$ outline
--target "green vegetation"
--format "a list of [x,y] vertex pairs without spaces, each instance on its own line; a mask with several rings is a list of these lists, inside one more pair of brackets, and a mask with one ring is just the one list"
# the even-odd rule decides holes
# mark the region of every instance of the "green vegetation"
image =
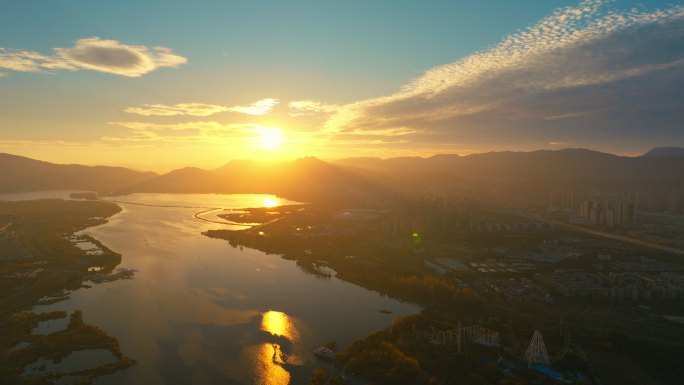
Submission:
[[217,216],[236,223],[265,223],[275,219],[278,219],[294,211],[298,210],[300,206],[288,206],[284,206],[257,208],[248,208],[235,212],[220,214]]
[[0,237],[0,293],[0,317],[33,306],[44,296],[63,297],[65,290],[73,290],[79,288],[87,277],[89,267],[96,267],[102,273],[110,273],[121,261],[121,256],[113,252],[91,237],[84,238],[95,244],[103,253],[99,255],[89,255],[68,239],[74,233],[89,227],[105,223],[107,218],[121,211],[120,207],[111,203],[92,201],[36,200],[32,201],[0,202],[0,216],[11,219],[11,224]]
[[[80,384],[90,384],[95,377],[115,372],[134,365],[135,361],[122,353],[117,340],[96,326],[84,324],[82,311],[76,311],[71,315],[67,329],[44,335],[31,334],[40,322],[68,317],[65,312],[56,312],[36,314],[25,311],[37,305],[53,303],[68,298],[69,291],[83,287],[83,282],[92,276],[91,268],[95,268],[101,276],[117,278],[118,274],[110,274],[121,261],[121,256],[113,252],[92,237],[84,236],[79,240],[93,243],[101,251],[93,255],[78,247],[70,239],[74,233],[89,227],[105,223],[107,218],[119,212],[121,208],[112,203],[89,201],[39,200],[35,201],[0,202],[0,218],[7,224],[0,235],[0,327],[0,383],[35,385],[53,384],[55,380],[65,376],[74,377]],[[24,373],[26,366],[42,359],[57,364],[74,352],[88,349],[104,349],[110,351],[117,360],[94,368],[62,373],[40,370],[36,373]]]
[[315,372],[311,378],[310,385],[335,384],[346,384],[344,379],[349,377],[366,380],[375,385],[392,385],[483,384],[519,385],[526,384],[531,380],[537,380],[541,384],[552,383],[538,374],[528,370],[516,369],[518,373],[504,374],[496,363],[498,356],[495,348],[469,344],[467,351],[459,352],[455,345],[436,345],[416,337],[416,331],[430,326],[436,319],[424,314],[397,318],[391,327],[372,334],[361,340],[354,342],[349,349],[336,355],[336,365],[338,369],[335,373]]
[[[10,383],[20,385],[52,384],[54,380],[66,376],[80,377],[81,383],[90,384],[95,377],[111,373],[135,365],[135,360],[123,355],[119,346],[118,341],[96,326],[84,324],[82,311],[75,311],[71,316],[67,328],[47,335],[34,335],[30,332],[42,321],[67,317],[65,312],[58,312],[38,314],[22,312],[2,320],[0,327],[3,337],[0,341],[0,378],[5,379]],[[87,349],[105,349],[111,352],[116,358],[116,362],[107,363],[94,368],[75,371],[58,373],[44,372],[22,374],[26,365],[33,363],[42,358],[50,359],[53,363],[58,363],[74,352]],[[26,342],[26,346],[19,348],[12,348],[20,342]]]
[[[254,248],[270,254],[277,254],[286,259],[293,260],[304,270],[314,274],[326,275],[319,268],[326,267],[335,271],[338,278],[396,298],[427,306],[453,304],[470,307],[479,306],[479,296],[471,289],[456,286],[451,280],[429,274],[424,265],[423,259],[413,254],[413,238],[399,247],[384,245],[373,240],[372,235],[377,232],[375,224],[363,221],[345,221],[334,217],[334,207],[309,205],[305,206],[293,206],[269,209],[248,209],[249,213],[258,213],[256,217],[263,218],[264,212],[281,210],[275,216],[277,220],[248,230],[237,231],[223,230],[210,230],[204,235],[227,240],[235,247],[242,246]],[[245,221],[251,221],[251,217],[246,217]]]

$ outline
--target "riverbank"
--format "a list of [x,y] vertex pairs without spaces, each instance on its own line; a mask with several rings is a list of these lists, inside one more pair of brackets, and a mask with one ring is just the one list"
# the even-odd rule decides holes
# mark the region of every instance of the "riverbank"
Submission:
[[[0,237],[0,336],[0,377],[3,383],[22,384],[45,384],[64,376],[72,377],[85,384],[91,383],[95,377],[112,373],[131,366],[136,362],[122,353],[116,339],[97,327],[83,323],[83,313],[77,310],[72,314],[66,329],[47,334],[35,334],[34,330],[40,322],[67,318],[66,312],[36,313],[29,311],[39,305],[51,304],[68,299],[70,292],[86,287],[86,282],[92,284],[115,279],[128,278],[132,275],[112,272],[121,261],[121,255],[112,251],[96,239],[88,236],[74,236],[78,231],[106,223],[109,218],[121,211],[120,207],[112,203],[88,201],[47,200],[0,202],[0,214],[10,225]],[[74,353],[86,349],[104,349],[112,353],[115,358],[112,362],[90,368],[62,373],[49,370],[40,370],[36,372],[25,372],[25,367],[31,363],[41,361],[57,363]]]
[[[297,265],[307,272],[320,275],[323,266],[326,275],[331,272],[338,278],[401,300],[412,302],[424,306],[436,306],[456,303],[463,306],[479,307],[479,298],[472,290],[455,285],[452,281],[429,274],[421,258],[414,256],[414,246],[409,242],[398,247],[388,247],[372,240],[372,235],[377,232],[376,224],[368,221],[349,221],[336,216],[339,208],[320,205],[281,207],[272,220],[262,225],[245,230],[209,230],[203,235],[226,240],[233,244],[257,249],[270,254],[279,254],[285,259],[296,261]],[[263,217],[264,209],[250,209],[249,212],[257,212]],[[244,219],[251,220],[251,216]]]
[[[398,366],[417,376],[407,383],[447,384],[456,379],[479,382],[483,376],[497,382],[505,378],[510,383],[555,383],[549,376],[527,370],[522,357],[529,342],[531,326],[542,330],[551,355],[558,356],[552,367],[563,369],[565,378],[572,383],[601,383],[601,379],[622,383],[669,383],[673,373],[682,373],[677,364],[682,356],[670,342],[682,335],[682,329],[654,315],[644,316],[656,308],[671,314],[681,312],[678,301],[664,300],[646,302],[608,301],[567,298],[557,291],[550,292],[547,300],[537,298],[534,276],[576,267],[589,258],[572,258],[555,262],[494,259],[504,249],[515,255],[528,255],[549,240],[578,236],[563,229],[545,232],[517,232],[492,234],[480,229],[445,233],[422,231],[405,232],[403,237],[386,224],[393,224],[392,214],[354,215],[353,211],[324,205],[311,205],[300,211],[290,212],[275,221],[250,230],[236,231],[219,230],[204,232],[207,236],[227,240],[234,246],[250,247],[294,261],[304,270],[319,275],[322,267],[338,278],[392,297],[420,304],[426,308],[421,321],[403,330],[404,336],[398,339],[396,324],[379,333],[361,339],[338,357],[338,372],[316,372],[311,383],[346,383],[340,380],[344,368],[376,383],[395,384],[396,377],[382,377]],[[447,331],[484,325],[501,334],[499,349],[480,351],[468,345],[468,354],[430,342],[439,340],[416,340],[417,332],[444,323]],[[599,241],[587,240],[589,247],[620,252],[622,246]],[[632,375],[625,375],[611,362],[634,361]],[[394,361],[373,362],[365,359],[392,356]],[[643,358],[639,353],[638,346],[655,354]],[[482,371],[481,360],[488,360],[489,368]],[[574,351],[587,353],[568,354],[569,340]],[[517,368],[512,377],[504,375],[512,368]],[[669,352],[666,357],[654,353],[660,350]],[[402,366],[406,362],[414,360],[418,365]],[[447,367],[455,365],[461,369],[449,371]],[[507,291],[500,289],[507,284],[513,288]],[[505,220],[492,214],[493,220]],[[480,379],[469,378],[474,372]]]

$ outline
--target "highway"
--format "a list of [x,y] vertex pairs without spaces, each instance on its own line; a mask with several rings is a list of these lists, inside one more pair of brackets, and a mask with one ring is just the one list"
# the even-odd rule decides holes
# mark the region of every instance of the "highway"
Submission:
[[567,229],[592,235],[608,239],[629,243],[640,246],[676,254],[684,255],[684,250],[667,246],[630,237],[613,234],[570,224],[563,222],[551,220],[535,215],[526,214],[518,212],[506,211],[500,211],[505,214],[513,215],[550,224]]

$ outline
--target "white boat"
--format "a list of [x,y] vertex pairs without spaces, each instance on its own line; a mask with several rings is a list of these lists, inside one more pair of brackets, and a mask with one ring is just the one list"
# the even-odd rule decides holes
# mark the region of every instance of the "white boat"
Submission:
[[314,349],[313,353],[318,357],[326,359],[333,359],[335,355],[334,351],[324,346],[322,346],[315,349]]

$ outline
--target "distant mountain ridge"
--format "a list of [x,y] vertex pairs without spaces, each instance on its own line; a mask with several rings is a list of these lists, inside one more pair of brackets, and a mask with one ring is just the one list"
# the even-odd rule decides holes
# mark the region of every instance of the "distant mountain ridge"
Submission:
[[[367,169],[389,178],[407,179],[424,186],[456,188],[465,184],[490,185],[527,185],[531,187],[548,186],[565,186],[574,187],[627,185],[645,182],[675,185],[684,184],[684,157],[676,156],[651,156],[627,157],[585,149],[563,149],[561,150],[542,150],[527,152],[493,152],[463,156],[453,155],[438,155],[426,158],[406,157],[384,159],[374,158],[352,158],[337,160],[335,164]],[[655,154],[661,154],[666,151],[657,150]],[[668,150],[668,154],[680,152]]]
[[50,163],[16,155],[0,153],[0,193],[64,189],[89,190],[104,192],[121,191],[124,187],[136,184],[158,175],[152,172],[141,172],[121,167],[99,166],[88,166],[71,164],[67,165]]
[[294,161],[277,163],[250,161],[232,161],[212,171],[194,168],[181,169],[150,179],[131,187],[133,191],[148,192],[202,193],[268,193],[280,195],[295,199],[309,199],[320,200],[333,199],[337,196],[342,197],[352,197],[381,192],[387,189],[382,184],[376,183],[373,179],[350,170],[320,160],[314,157],[305,157]]
[[120,167],[69,165],[54,164],[14,155],[0,153],[0,193],[60,189],[88,190],[120,193],[135,192],[184,193],[271,193],[294,199],[318,200],[375,195],[392,191],[426,191],[433,188],[452,189],[467,187],[513,186],[534,188],[564,186],[568,188],[618,186],[642,184],[684,187],[684,147],[659,147],[637,157],[620,156],[586,149],[543,150],[527,152],[494,152],[461,156],[453,154],[442,154],[429,157],[404,157],[384,159],[367,157],[342,159],[331,163],[312,157],[283,162],[265,162],[246,160],[234,160],[213,170],[188,167],[161,174],[142,172]]
[[671,146],[669,147],[658,147],[654,148],[642,155],[642,157],[684,157],[684,148]]

